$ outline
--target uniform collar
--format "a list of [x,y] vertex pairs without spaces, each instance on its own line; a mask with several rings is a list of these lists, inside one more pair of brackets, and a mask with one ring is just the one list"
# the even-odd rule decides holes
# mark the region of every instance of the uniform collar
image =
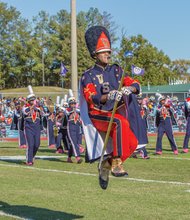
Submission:
[[104,67],[103,67],[100,65],[96,63],[95,64],[94,68],[99,71],[105,71],[109,68],[109,64],[108,64]]

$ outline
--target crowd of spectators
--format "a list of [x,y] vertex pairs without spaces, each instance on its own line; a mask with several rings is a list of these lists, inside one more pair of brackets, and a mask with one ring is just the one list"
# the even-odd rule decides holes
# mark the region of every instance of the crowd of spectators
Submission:
[[[5,98],[0,99],[0,138],[9,137],[11,124],[13,119],[13,115],[15,108],[14,101],[17,99],[15,98],[3,97]],[[174,111],[174,115],[177,122],[177,125],[173,126],[173,131],[176,132],[185,132],[186,128],[186,121],[184,111],[184,101],[179,101],[177,97],[176,96],[172,97],[167,96],[167,100],[168,104],[172,107]],[[156,133],[155,116],[156,111],[158,103],[157,98],[156,96],[151,96],[149,97],[145,97],[143,100],[143,105],[147,110],[147,121],[148,133]],[[44,98],[38,98],[37,100],[41,103],[43,104],[46,99],[46,97],[42,97]],[[46,136],[46,128],[44,127],[42,131],[42,135]],[[24,97],[20,97],[21,102],[26,100],[26,98]],[[16,131],[15,133],[15,137],[17,135]]]

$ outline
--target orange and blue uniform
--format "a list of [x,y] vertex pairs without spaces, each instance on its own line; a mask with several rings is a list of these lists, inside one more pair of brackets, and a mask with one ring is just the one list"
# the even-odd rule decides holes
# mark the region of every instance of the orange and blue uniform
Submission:
[[[81,85],[83,90],[83,94],[88,106],[88,113],[91,120],[95,128],[100,132],[107,132],[108,126],[114,105],[115,100],[108,100],[102,105],[101,100],[102,95],[107,94],[113,90],[118,90],[123,71],[120,66],[116,64],[108,65],[104,68],[96,64],[92,68],[88,69],[82,76],[81,81]],[[118,104],[116,113],[115,113],[110,135],[113,140],[113,157],[120,157],[124,161],[133,153],[136,148],[138,143],[137,139],[131,129],[130,124],[127,118],[127,102],[123,97]],[[134,86],[139,94],[139,82],[127,76],[124,79],[123,86]]]
[[28,148],[26,153],[26,157],[27,163],[29,163],[33,164],[33,160],[37,152],[40,145],[41,124],[41,113],[40,109],[35,106],[31,106],[28,104],[26,105],[25,105],[23,109],[24,123],[24,131]]
[[185,101],[185,108],[184,108],[186,120],[187,120],[186,128],[186,132],[183,144],[183,152],[186,153],[188,152],[188,146],[190,135],[190,97],[187,97]]
[[157,109],[156,116],[156,125],[158,129],[157,141],[156,146],[156,152],[162,152],[162,139],[165,132],[169,141],[173,152],[177,154],[177,146],[174,137],[172,127],[172,125],[176,125],[176,122],[174,117],[173,114],[172,108],[168,105],[159,105]]

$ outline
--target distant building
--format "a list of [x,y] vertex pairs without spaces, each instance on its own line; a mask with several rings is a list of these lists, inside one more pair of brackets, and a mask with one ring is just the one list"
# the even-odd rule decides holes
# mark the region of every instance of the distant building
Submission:
[[151,86],[149,83],[148,86],[142,86],[142,90],[143,96],[148,96],[155,95],[155,93],[159,93],[164,95],[167,96],[167,95],[171,97],[176,96],[178,97],[179,101],[184,101],[184,100],[187,96],[190,90],[190,84],[181,84],[167,85]]

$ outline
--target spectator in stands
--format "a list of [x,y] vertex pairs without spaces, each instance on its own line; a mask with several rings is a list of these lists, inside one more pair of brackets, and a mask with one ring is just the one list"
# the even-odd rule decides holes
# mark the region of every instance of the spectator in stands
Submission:
[[0,108],[0,137],[6,137],[6,126],[5,117],[2,112]]
[[8,114],[8,117],[6,119],[6,123],[7,125],[11,125],[12,121],[12,115],[10,114]]

